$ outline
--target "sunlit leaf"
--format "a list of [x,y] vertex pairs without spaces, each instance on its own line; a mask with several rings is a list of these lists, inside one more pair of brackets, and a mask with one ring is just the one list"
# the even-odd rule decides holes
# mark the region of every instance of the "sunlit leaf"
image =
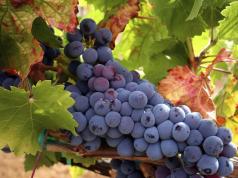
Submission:
[[192,111],[196,111],[202,113],[203,117],[208,118],[215,119],[215,106],[211,98],[211,94],[208,87],[207,82],[208,82],[206,78],[202,75],[201,76],[197,76],[186,66],[183,67],[179,66],[170,70],[168,76],[164,79],[160,81],[158,88],[159,91],[164,97],[168,99],[173,103],[177,105],[181,104],[185,104],[189,106],[190,107]]

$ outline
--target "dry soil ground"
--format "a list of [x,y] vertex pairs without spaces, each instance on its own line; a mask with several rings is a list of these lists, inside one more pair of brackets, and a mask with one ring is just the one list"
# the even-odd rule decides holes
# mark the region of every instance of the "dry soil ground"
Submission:
[[[24,165],[23,164],[24,158],[21,157],[19,158],[11,154],[5,154],[1,152],[0,153],[0,178],[30,178],[30,172],[25,173],[24,169]],[[43,167],[37,170],[37,171],[34,178],[71,178],[69,172],[69,170],[67,166],[61,164],[57,164],[51,168]],[[80,176],[80,178],[108,178],[106,177],[100,176],[87,171],[86,170],[84,176]]]

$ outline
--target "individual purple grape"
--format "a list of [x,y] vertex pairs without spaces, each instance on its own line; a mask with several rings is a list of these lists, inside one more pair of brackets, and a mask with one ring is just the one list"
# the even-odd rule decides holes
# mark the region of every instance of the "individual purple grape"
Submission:
[[77,76],[80,80],[81,80],[85,81],[89,79],[89,77],[90,79],[93,73],[93,67],[91,65],[83,63],[84,64],[80,64],[77,68],[77,72],[76,70]]
[[79,135],[77,136],[72,136],[71,141],[70,139],[70,144],[74,146],[78,146],[82,144],[83,140],[81,136]]
[[123,104],[122,102],[120,113],[122,116],[130,116],[132,112],[132,109],[128,102],[124,102]]
[[131,72],[125,71],[127,72],[122,73],[122,74],[124,77],[126,81],[126,83],[129,83],[133,81],[133,76]]
[[187,178],[187,174],[186,173],[183,169],[184,168],[177,168],[171,171],[171,178]]
[[126,90],[123,88],[119,88],[116,90],[118,94],[117,98],[122,102],[127,102],[129,98],[129,96],[131,92],[127,90]]
[[181,108],[177,107],[172,107],[170,110],[169,119],[174,123],[176,123],[184,121],[185,117],[185,113],[184,112]]
[[84,35],[88,36],[89,35],[93,35],[91,34],[95,33],[97,26],[94,20],[87,18],[83,20],[80,22],[80,29]]
[[73,60],[69,63],[68,68],[69,72],[74,75],[76,75],[77,68],[81,63],[81,62],[77,60]]
[[164,98],[158,93],[154,93],[153,95],[149,100],[149,104],[153,106],[156,106],[158,104],[163,104],[164,100]]
[[122,104],[120,100],[116,99],[115,100],[111,102],[111,110],[117,112],[119,112],[121,110],[121,106]]
[[109,47],[105,47],[103,46],[104,47],[99,47],[97,50],[98,56],[98,60],[99,62],[104,64],[105,63],[110,60],[113,60],[113,57],[111,49]]
[[196,146],[187,146],[184,151],[184,156],[185,160],[186,160],[191,163],[195,163],[200,159],[202,155],[202,151],[201,151],[200,147]]
[[72,58],[76,58],[80,56],[83,52],[84,48],[81,42],[77,41],[74,41],[69,43],[65,46],[64,51],[64,53],[67,57]]
[[85,81],[78,80],[76,84],[77,87],[79,88],[80,92],[84,95],[89,92],[88,83]]
[[127,82],[125,89],[131,92],[136,91],[138,84],[134,82],[129,82],[128,84]]
[[78,41],[82,41],[83,37],[83,36],[80,30],[78,29],[77,29],[73,32],[68,32],[66,35],[67,39],[69,42]]
[[147,147],[148,147],[148,143],[146,142],[144,138],[137,138],[139,139],[135,139],[134,142],[134,147],[136,151],[142,152],[146,151]]
[[87,142],[83,144],[85,149],[89,152],[91,152],[95,151],[99,149],[101,145],[101,140],[98,136],[97,138],[90,142]]
[[232,161],[225,157],[219,157],[218,160],[219,164],[218,175],[221,176],[229,176],[234,170],[234,165]]
[[84,129],[80,134],[84,141],[89,142],[93,141],[96,137],[96,135],[95,135],[90,131],[88,127]]
[[110,101],[114,101],[118,96],[118,92],[112,88],[110,88],[104,93],[105,99],[106,99]]
[[141,121],[141,118],[144,112],[144,110],[142,109],[135,109],[132,111],[131,118],[136,122]]
[[174,124],[169,120],[167,120],[165,121],[160,124],[159,124],[157,128],[158,128],[159,136],[160,134],[160,139],[164,140],[165,139],[170,139],[172,136],[172,131]]
[[141,122],[143,126],[147,127],[151,127],[155,125],[155,119],[154,115],[151,110],[147,110],[142,114],[141,118]]
[[116,74],[115,69],[111,66],[106,66],[103,68],[102,75],[102,76],[109,80],[113,79]]
[[232,158],[236,156],[237,152],[237,146],[233,143],[229,143],[225,145],[224,146],[223,150],[221,154],[221,155],[225,157]]
[[133,142],[130,138],[126,138],[122,140],[117,147],[117,153],[121,156],[133,156],[134,152]]
[[181,160],[183,164],[183,167],[192,167],[196,166],[196,163],[192,163],[188,161],[184,155],[183,153],[181,156]]
[[183,166],[183,168],[187,175],[188,173],[189,177],[190,178],[190,176],[196,174],[198,171],[196,167],[197,166],[191,166],[193,167],[187,166]]
[[170,170],[165,166],[158,166],[155,172],[155,178],[167,178],[168,175],[170,175]]
[[120,168],[121,172],[125,174],[125,175],[129,175],[133,173],[135,170],[135,163],[133,161],[125,160],[124,161],[123,160]]
[[95,104],[98,100],[104,99],[104,94],[100,92],[95,92],[90,96],[89,101],[90,104],[93,108]]
[[151,128],[147,128],[144,133],[144,139],[149,143],[155,143],[159,140],[159,136],[158,129],[155,127],[149,127]]
[[137,88],[137,90],[143,92],[147,97],[149,99],[154,95],[155,91],[155,90],[152,84],[148,82],[144,82],[140,84],[139,84]]
[[133,130],[131,134],[132,137],[135,138],[140,138],[144,136],[145,128],[140,122],[136,122],[138,123],[135,123]]
[[186,142],[178,142],[177,145],[178,145],[178,149],[180,153],[183,153],[185,149],[187,146]]
[[178,148],[176,142],[172,140],[162,140],[161,143],[161,150],[164,156],[165,155],[167,157],[172,157],[176,156],[176,155],[178,152]]
[[110,113],[109,111],[105,117],[105,121],[108,126],[114,128],[118,126],[119,126],[119,125],[121,121],[121,116],[118,112],[112,111]]
[[66,87],[65,90],[72,92],[74,92],[80,94],[81,94],[80,90],[74,85],[70,85]]
[[189,107],[185,105],[181,105],[179,106],[182,110],[183,108],[183,110],[185,114],[186,115],[190,113],[191,113],[191,111]]
[[103,29],[98,30],[95,34],[96,43],[102,45],[107,45],[112,39],[112,35],[111,31],[105,28],[101,28]]
[[89,108],[89,102],[88,97],[80,95],[80,96],[77,97],[76,100],[74,107],[75,107],[77,111],[84,112]]
[[71,95],[70,96],[75,100],[79,95],[80,97],[80,94],[75,92],[71,92]]
[[146,96],[143,92],[139,91],[133,91],[135,92],[131,92],[131,94],[129,96],[129,103],[133,108],[138,109],[143,109],[146,105],[148,101],[148,100]]
[[203,155],[199,161],[198,160],[197,167],[198,169],[201,174],[206,175],[211,175],[215,174],[218,170],[219,166],[219,164],[218,160],[214,157],[206,155]]
[[104,135],[108,130],[108,127],[105,122],[104,117],[103,117],[96,115],[92,117],[89,122],[89,130],[94,134],[100,136]]
[[156,105],[153,109],[154,117],[155,115],[156,124],[159,124],[167,120],[168,120],[170,111],[170,108],[165,104],[160,104]]
[[122,135],[117,128],[109,128],[108,133],[107,131],[107,135],[111,138],[116,139],[121,137]]
[[96,50],[92,48],[89,48],[85,50],[82,55],[84,62],[90,64],[95,64],[97,61],[98,55]]
[[200,113],[196,112],[190,112],[192,113],[188,113],[185,118],[184,122],[192,129],[197,129],[199,126],[202,119]]
[[217,156],[222,152],[223,148],[223,143],[221,139],[219,137],[215,136],[209,136],[211,137],[207,137],[204,141],[203,144],[203,148],[206,153],[207,154],[211,156]]
[[150,160],[159,160],[163,158],[163,155],[160,147],[160,143],[155,143],[153,144],[149,144],[148,148],[147,146],[146,154]]
[[94,110],[91,108],[90,108],[86,111],[85,115],[88,121],[92,118],[90,117],[92,117],[96,114]]
[[11,86],[13,86],[15,81],[13,78],[9,78],[5,79],[2,83],[2,87],[9,90],[11,89]]
[[94,86],[95,90],[101,92],[105,92],[108,88],[109,90],[109,81],[106,79],[102,77],[99,77],[95,79],[94,82]]
[[97,77],[101,77],[102,76],[102,72],[105,66],[101,64],[98,64],[94,66],[93,71],[94,75]]
[[116,138],[106,137],[106,142],[108,146],[114,148],[118,146],[122,141],[124,138],[122,137]]
[[133,70],[135,71],[131,71],[131,72],[133,76],[133,82],[137,82],[136,83],[140,80],[140,75],[137,71]]
[[201,145],[203,141],[203,137],[201,133],[197,130],[191,130],[190,134],[187,140],[187,144],[191,146],[197,146]]
[[227,128],[223,127],[219,127],[221,128],[218,128],[217,136],[222,140],[224,144],[227,144],[231,142],[233,136],[231,130]]
[[119,74],[116,74],[113,79],[112,79],[110,83],[112,87],[116,89],[121,88],[122,88],[126,85],[126,81],[123,75]]
[[182,122],[179,122],[175,124],[172,131],[172,135],[174,139],[178,142],[182,142],[186,140],[187,140],[188,136],[189,138],[190,133],[190,129],[186,124]]
[[115,67],[114,68],[116,71],[116,73],[121,74],[122,74],[126,69],[122,67],[120,63],[114,60],[108,60],[110,61],[106,61],[108,62],[104,65],[109,66]]
[[99,100],[95,103],[94,108],[95,113],[99,115],[104,116],[109,112],[110,112],[110,102],[107,100],[103,100],[101,99]]
[[203,136],[205,138],[211,136],[215,136],[217,133],[218,129],[214,121],[206,119],[202,119],[204,120],[201,120],[200,125],[198,129]]
[[78,126],[77,131],[80,132],[84,130],[86,128],[87,124],[87,120],[85,116],[80,112],[77,112],[73,113],[73,115],[74,120],[76,120],[79,125]]
[[180,167],[181,165],[180,159],[177,157],[169,157],[171,158],[166,158],[165,161],[165,166],[171,170],[173,170]]
[[121,121],[118,127],[120,132],[123,134],[129,134],[133,131],[134,125],[134,121],[130,118],[132,117],[125,116],[121,118]]
[[91,77],[88,81],[88,88],[92,91],[96,90],[94,88],[94,81],[96,78],[95,77]]

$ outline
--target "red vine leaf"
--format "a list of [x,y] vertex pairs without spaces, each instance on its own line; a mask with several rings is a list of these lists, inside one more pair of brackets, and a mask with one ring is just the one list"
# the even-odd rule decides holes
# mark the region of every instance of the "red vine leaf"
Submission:
[[12,0],[10,4],[8,1],[0,1],[0,16],[1,20],[0,25],[0,65],[1,69],[12,70],[16,70],[23,79],[28,75],[30,68],[31,64],[37,63],[42,60],[43,52],[40,45],[37,41],[33,39],[31,32],[32,23],[34,19],[40,15],[51,25],[67,31],[71,31],[76,27],[77,23],[76,11],[77,5],[77,0],[61,0],[63,1],[51,0],[46,1],[44,0],[33,0],[35,1],[27,0],[17,1]]
[[211,72],[213,69],[214,65],[220,62],[232,62],[231,55],[232,54],[231,51],[228,50],[224,48],[222,48],[218,53],[216,57],[212,62],[206,69],[205,73],[205,77],[208,77]]
[[41,16],[51,25],[65,31],[73,31],[77,25],[78,24],[77,17],[78,8],[77,7],[78,1],[76,0],[60,0],[62,1],[56,0],[49,0],[45,1],[39,0],[35,0],[31,5],[35,14],[37,14],[37,16]]
[[113,49],[115,46],[115,41],[119,33],[123,32],[126,26],[129,22],[129,20],[130,20],[138,16],[138,13],[140,9],[139,3],[141,2],[138,0],[128,0],[128,2],[122,6],[117,9],[115,14],[111,16],[107,19],[103,21],[100,23],[100,27],[104,28],[108,28],[112,33],[112,42],[110,43],[110,47]]
[[215,119],[215,106],[211,98],[211,94],[207,79],[204,74],[199,75],[201,76],[197,76],[187,67],[189,66],[185,66],[183,67],[179,66],[169,70],[168,76],[159,83],[158,89],[161,94],[166,98],[170,100],[174,105],[184,104],[188,105],[191,109],[192,111],[196,111],[201,113],[203,117],[208,118]]

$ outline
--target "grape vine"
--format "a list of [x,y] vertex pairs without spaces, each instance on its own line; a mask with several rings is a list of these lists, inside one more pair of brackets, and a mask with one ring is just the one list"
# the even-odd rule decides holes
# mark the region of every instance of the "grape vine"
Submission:
[[32,178],[38,167],[45,165],[50,166],[58,162],[74,165],[113,178],[141,178],[145,177],[166,178],[214,178],[227,177],[232,178],[237,176],[237,113],[238,94],[237,85],[237,35],[236,31],[238,2],[233,0],[205,2],[201,0],[165,2],[161,0],[133,0],[112,2],[84,0],[74,0],[58,2],[53,0],[48,2],[32,1],[6,1],[0,2],[1,27],[0,32],[0,110],[0,147],[3,152],[19,155],[25,154],[25,169],[32,170]]

